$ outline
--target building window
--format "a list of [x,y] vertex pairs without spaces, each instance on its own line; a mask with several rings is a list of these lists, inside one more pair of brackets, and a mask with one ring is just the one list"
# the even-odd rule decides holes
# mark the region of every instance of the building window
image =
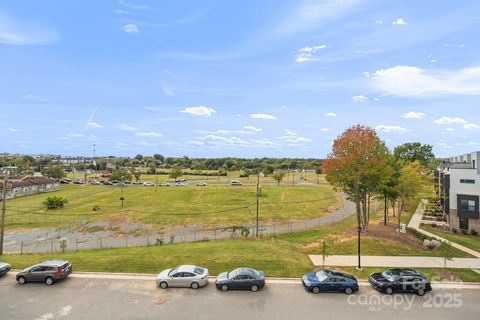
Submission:
[[460,209],[464,211],[475,212],[476,203],[474,200],[470,200],[462,199],[460,202]]
[[469,184],[475,184],[475,180],[471,179],[460,179],[460,183]]

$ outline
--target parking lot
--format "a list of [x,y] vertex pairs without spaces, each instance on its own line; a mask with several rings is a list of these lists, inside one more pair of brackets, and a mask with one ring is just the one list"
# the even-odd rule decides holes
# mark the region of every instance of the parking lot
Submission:
[[387,316],[396,319],[478,319],[478,299],[480,295],[480,289],[446,289],[434,288],[433,292],[421,297],[411,294],[383,295],[373,290],[367,285],[362,285],[359,292],[350,296],[342,294],[323,294],[315,295],[307,293],[298,281],[268,281],[264,289],[255,293],[247,291],[227,292],[218,291],[212,283],[198,290],[186,289],[160,289],[155,286],[154,277],[149,276],[132,278],[121,276],[93,276],[76,274],[50,287],[40,283],[31,283],[21,286],[15,282],[14,272],[0,278],[0,319],[195,319],[327,319],[383,319]]

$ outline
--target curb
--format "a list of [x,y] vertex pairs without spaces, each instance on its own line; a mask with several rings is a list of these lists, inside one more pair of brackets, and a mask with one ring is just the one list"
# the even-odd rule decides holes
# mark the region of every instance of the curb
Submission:
[[[156,279],[156,274],[123,273],[92,272],[73,272],[69,277],[75,278],[88,279],[120,280],[130,280],[153,281]],[[440,289],[480,289],[480,282],[432,282],[432,287]],[[266,283],[270,284],[293,285],[302,285],[302,278],[290,278],[266,277]],[[367,287],[372,285],[366,280],[359,280],[358,282],[359,286]],[[216,276],[214,275],[210,275],[208,281],[210,283],[214,283]],[[9,274],[14,275],[22,270],[17,269],[12,269]]]

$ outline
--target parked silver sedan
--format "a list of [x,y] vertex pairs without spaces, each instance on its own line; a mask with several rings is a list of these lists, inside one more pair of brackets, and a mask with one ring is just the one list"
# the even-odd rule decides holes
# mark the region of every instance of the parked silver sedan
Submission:
[[161,272],[157,276],[156,283],[159,288],[165,289],[169,287],[189,287],[193,289],[197,289],[200,287],[205,286],[208,282],[208,269],[192,265],[182,265],[172,269],[167,269]]

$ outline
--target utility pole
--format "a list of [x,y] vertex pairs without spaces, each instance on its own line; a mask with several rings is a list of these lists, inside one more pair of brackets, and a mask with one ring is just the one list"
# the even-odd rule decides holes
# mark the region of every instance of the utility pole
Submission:
[[259,229],[259,191],[259,184],[260,172],[258,169],[257,176],[256,194],[256,236],[258,239]]
[[9,173],[8,170],[5,173],[3,184],[2,197],[2,210],[1,225],[0,246],[0,255],[3,255],[4,233],[5,228],[6,206],[7,185],[7,178]]
[[359,188],[359,184],[357,180],[354,181],[355,197],[356,206],[357,222],[357,245],[358,263],[357,270],[362,270],[361,265],[361,231],[362,229],[361,224],[360,207]]
[[94,164],[95,174],[95,178],[98,179],[97,163],[96,162],[96,144],[93,144],[93,150]]

